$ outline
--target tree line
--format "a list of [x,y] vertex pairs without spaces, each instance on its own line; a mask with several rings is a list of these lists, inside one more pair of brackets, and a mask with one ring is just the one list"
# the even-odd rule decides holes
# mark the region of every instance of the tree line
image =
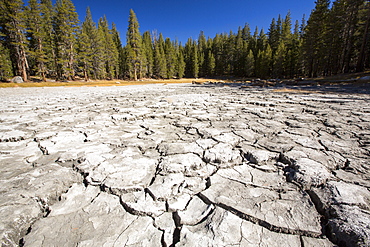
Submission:
[[337,0],[332,3],[328,0],[317,0],[308,20],[292,21],[290,12],[284,17],[273,18],[267,32],[257,27],[252,31],[247,23],[234,32],[216,34],[214,38],[206,37],[201,30],[197,40],[189,38],[184,45],[169,38],[164,38],[162,34],[148,32],[140,33],[138,20],[134,11],[130,9],[126,39],[126,44],[122,45],[119,34],[114,23],[110,25],[106,17],[101,17],[97,24],[93,20],[91,12],[87,7],[85,20],[80,22],[72,0],[59,0],[53,5],[51,0],[28,0],[27,5],[21,0],[1,0],[0,5],[0,79],[9,78],[16,75],[22,76],[25,81],[31,76],[38,76],[44,81],[49,77],[57,80],[94,79],[114,79],[167,78],[232,76],[239,77],[284,78],[325,76],[351,72],[359,72],[370,68],[370,1],[358,0]]

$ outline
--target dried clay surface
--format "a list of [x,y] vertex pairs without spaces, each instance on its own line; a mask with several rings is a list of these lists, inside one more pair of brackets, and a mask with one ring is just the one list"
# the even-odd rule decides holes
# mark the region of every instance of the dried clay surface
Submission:
[[248,88],[183,84],[116,87],[46,88],[10,88],[1,90],[0,121],[0,230],[2,246],[252,246],[370,246],[370,95],[365,93],[282,91],[260,88]]

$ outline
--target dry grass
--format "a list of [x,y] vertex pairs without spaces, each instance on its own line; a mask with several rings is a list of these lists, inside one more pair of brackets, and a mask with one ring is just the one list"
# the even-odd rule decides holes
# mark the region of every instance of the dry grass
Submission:
[[83,81],[54,82],[49,81],[47,82],[35,82],[13,83],[0,83],[0,88],[19,87],[77,87],[81,87],[85,86],[89,87],[94,86],[121,86],[136,85],[159,84],[183,83],[191,83],[194,81],[201,82],[210,81],[207,79],[175,79],[161,80],[157,80],[147,79],[149,80],[135,81],[111,80],[91,80],[87,82]]

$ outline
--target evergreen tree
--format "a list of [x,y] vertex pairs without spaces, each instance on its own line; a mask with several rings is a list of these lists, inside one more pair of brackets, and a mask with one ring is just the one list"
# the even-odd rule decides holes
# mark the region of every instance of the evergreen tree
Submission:
[[142,42],[141,35],[139,31],[139,24],[136,15],[132,9],[130,11],[129,20],[129,24],[127,34],[127,59],[129,64],[128,69],[129,67],[129,72],[130,78],[135,80],[136,81],[141,75],[144,66],[143,65],[143,57]]
[[0,42],[0,81],[8,79],[8,78],[13,76],[12,70],[12,66],[10,57],[10,53],[8,49],[2,45],[2,42]]
[[181,79],[182,78],[184,77],[185,73],[185,66],[186,66],[184,58],[184,53],[183,48],[180,43],[180,45],[176,46],[177,61],[176,65],[177,77]]
[[264,78],[268,77],[271,73],[272,53],[272,52],[271,48],[269,44],[267,44],[266,49],[260,50],[259,50],[257,58],[255,72],[256,70],[256,76],[259,77]]
[[41,76],[43,81],[46,81],[46,67],[47,57],[49,56],[44,48],[46,44],[46,35],[44,25],[44,21],[41,14],[41,4],[38,3],[37,0],[29,0],[28,5],[25,12],[27,17],[27,26],[28,38],[30,41],[29,52],[36,68],[33,69],[37,74]]
[[369,68],[370,66],[370,1],[364,1],[364,2],[359,11],[359,16],[358,31],[359,35],[357,43],[359,52],[358,59],[356,66],[356,71],[359,72],[364,71],[365,67]]
[[28,77],[27,73],[29,68],[28,64],[27,55],[27,43],[25,35],[25,28],[26,30],[24,12],[22,11],[23,7],[23,0],[2,0],[0,3],[0,28],[4,36],[4,44],[10,51],[12,62],[13,71],[15,75],[22,76],[23,80],[27,81]]
[[[109,25],[107,20],[105,16],[104,17],[99,19],[98,28],[98,33],[100,36],[100,40],[102,41],[102,45],[103,57],[102,55],[104,65],[103,76],[101,77],[108,79],[113,79],[117,72],[116,70],[117,68],[116,64],[118,64],[119,56],[119,52],[113,40],[113,36],[109,28]],[[140,74],[142,70],[140,66]],[[142,64],[139,65],[142,66]],[[141,73],[140,76],[141,78]]]
[[252,51],[253,50],[249,50],[248,54],[246,58],[245,65],[245,76],[249,77],[253,76],[254,70],[256,69],[254,68],[255,62],[254,55]]
[[167,67],[165,54],[164,49],[164,42],[163,35],[160,33],[158,40],[155,40],[154,49],[154,61],[155,73],[156,77],[161,78],[166,78],[167,74]]
[[166,37],[164,51],[165,52],[167,73],[166,79],[167,78],[169,79],[174,77],[176,72],[175,71],[176,66],[175,61],[176,63],[176,58],[175,49],[170,39]]
[[207,47],[206,64],[206,76],[214,76],[215,72],[215,68],[216,64],[215,57],[212,50],[213,44],[213,40],[210,38],[208,38],[207,43]]
[[278,78],[284,76],[285,69],[286,57],[287,50],[285,45],[284,42],[280,42],[276,51],[273,57],[273,66],[272,76]]
[[96,25],[92,18],[91,12],[89,6],[86,11],[86,16],[84,21],[82,24],[81,31],[78,36],[78,60],[82,68],[83,74],[86,82],[92,76],[97,80],[99,73],[102,69],[103,65],[101,60],[102,48],[101,40],[99,39],[98,32]]
[[70,0],[57,0],[55,8],[56,13],[54,17],[53,25],[55,34],[55,47],[57,76],[57,80],[66,79],[73,80],[75,75],[75,54],[76,36],[78,29],[78,15],[73,4]]
[[199,35],[198,42],[198,54],[199,72],[200,76],[205,76],[206,74],[206,70],[207,66],[205,56],[206,58],[207,46],[207,42],[203,31],[201,31]]
[[246,23],[242,30],[242,36],[243,40],[245,40],[246,42],[250,42],[249,41],[251,37],[249,24]]
[[145,69],[146,77],[150,78],[153,77],[154,73],[154,52],[153,48],[152,39],[151,35],[149,31],[145,31],[143,35],[143,45],[145,57]]
[[269,43],[273,53],[274,55],[279,45],[280,39],[280,34],[279,34],[275,18],[273,18],[271,23],[270,26],[268,36]]
[[198,50],[196,42],[190,38],[189,38],[186,44],[185,45],[185,60],[186,66],[185,75],[188,77],[198,78],[199,69],[198,54]]
[[123,49],[122,44],[119,33],[116,28],[116,26],[113,22],[112,25],[112,30],[111,28],[112,37],[114,44],[118,52],[118,60],[116,64],[115,65],[116,68],[115,69],[116,73],[115,78],[123,78],[123,67],[124,57],[124,53]]
[[327,28],[330,0],[317,0],[315,8],[312,12],[308,21],[305,31],[303,47],[304,51],[304,55],[306,62],[307,72],[310,77],[314,77],[324,72],[324,65],[327,51],[326,47],[326,43],[324,41],[327,34]]
[[55,60],[56,62],[55,46],[55,42],[53,26],[53,21],[55,13],[51,0],[40,0],[40,6],[42,21],[42,32],[44,36],[43,43],[43,50],[46,55],[44,57],[44,64],[46,68],[46,76],[56,77],[56,67]]

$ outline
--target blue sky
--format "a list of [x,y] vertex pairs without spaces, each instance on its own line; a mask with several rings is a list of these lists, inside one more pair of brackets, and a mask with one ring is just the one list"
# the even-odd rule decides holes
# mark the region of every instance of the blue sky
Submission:
[[213,37],[218,33],[230,32],[231,29],[235,33],[240,25],[243,27],[245,23],[249,24],[253,33],[256,26],[263,28],[267,32],[272,19],[277,18],[279,14],[284,18],[290,9],[293,22],[297,20],[301,21],[303,14],[306,14],[306,21],[315,5],[313,0],[265,0],[261,1],[255,0],[148,0],[72,0],[76,7],[80,21],[84,20],[87,6],[90,7],[94,21],[97,22],[100,17],[106,15],[110,24],[115,23],[122,39],[122,43],[125,43],[126,36],[126,32],[128,24],[129,10],[133,9],[137,16],[139,23],[141,32],[157,30],[158,33],[162,33],[165,38],[168,37],[172,40],[178,39],[184,44],[189,37],[196,39],[198,38],[200,31],[204,31],[206,37]]

